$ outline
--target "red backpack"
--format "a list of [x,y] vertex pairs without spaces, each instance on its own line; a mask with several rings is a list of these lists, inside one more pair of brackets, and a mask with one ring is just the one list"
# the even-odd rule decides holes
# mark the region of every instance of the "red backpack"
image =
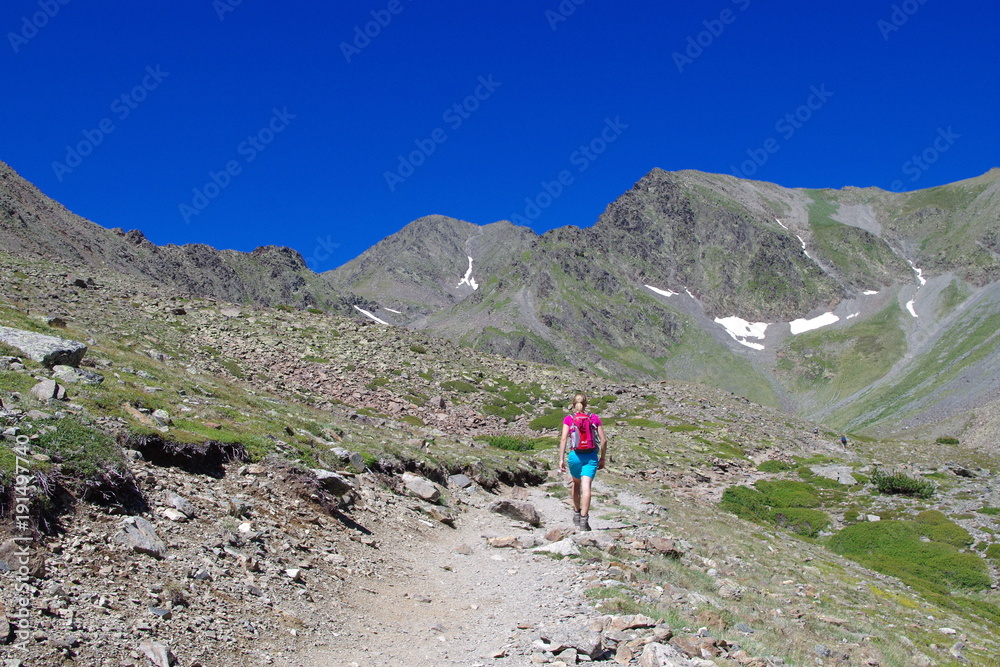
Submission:
[[571,430],[571,449],[579,451],[591,451],[597,448],[597,430],[590,414],[582,413],[573,414],[573,424]]

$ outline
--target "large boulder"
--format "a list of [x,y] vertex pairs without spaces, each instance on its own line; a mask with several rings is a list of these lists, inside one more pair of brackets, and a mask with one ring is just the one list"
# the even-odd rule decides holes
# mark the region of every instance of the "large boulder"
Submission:
[[21,350],[31,359],[48,367],[57,365],[78,366],[88,348],[84,343],[8,327],[0,326],[0,341]]

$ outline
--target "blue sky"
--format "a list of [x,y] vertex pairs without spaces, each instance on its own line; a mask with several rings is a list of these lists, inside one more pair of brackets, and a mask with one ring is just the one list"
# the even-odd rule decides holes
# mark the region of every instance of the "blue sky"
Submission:
[[837,3],[743,0],[700,0],[686,3],[549,0],[496,3],[416,0],[275,3],[262,0],[200,0],[97,3],[80,0],[7,0],[0,11],[0,77],[4,89],[0,158],[67,208],[107,227],[140,228],[154,243],[202,243],[248,251],[268,243],[299,249],[314,270],[331,270],[418,217],[436,212],[481,224],[508,218],[542,231],[568,224],[590,226],[608,204],[654,167],[728,173],[793,187],[873,186],[908,191],[974,177],[1000,164],[996,117],[1000,102],[1000,4],[981,0],[847,0]]

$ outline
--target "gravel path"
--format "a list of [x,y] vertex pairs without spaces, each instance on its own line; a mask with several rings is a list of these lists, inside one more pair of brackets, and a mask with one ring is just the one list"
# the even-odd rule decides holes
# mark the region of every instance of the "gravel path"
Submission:
[[[397,551],[388,557],[393,569],[375,583],[353,591],[344,602],[346,627],[326,645],[301,655],[289,666],[310,667],[385,665],[427,666],[454,665],[528,665],[531,642],[538,637],[536,628],[577,617],[584,618],[595,613],[581,594],[587,568],[574,559],[562,560],[528,550],[492,548],[486,541],[488,537],[525,534],[527,529],[485,509],[485,503],[473,501],[453,529],[426,521],[421,540],[396,541]],[[565,503],[536,488],[528,498],[541,513],[545,529],[559,525],[569,528],[570,511]]]

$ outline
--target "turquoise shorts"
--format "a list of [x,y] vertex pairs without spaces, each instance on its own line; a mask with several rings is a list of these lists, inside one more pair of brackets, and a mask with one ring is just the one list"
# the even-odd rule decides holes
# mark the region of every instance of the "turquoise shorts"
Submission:
[[599,447],[592,450],[585,452],[570,451],[567,457],[568,465],[571,476],[575,479],[583,477],[590,477],[592,480],[596,475],[599,459]]

